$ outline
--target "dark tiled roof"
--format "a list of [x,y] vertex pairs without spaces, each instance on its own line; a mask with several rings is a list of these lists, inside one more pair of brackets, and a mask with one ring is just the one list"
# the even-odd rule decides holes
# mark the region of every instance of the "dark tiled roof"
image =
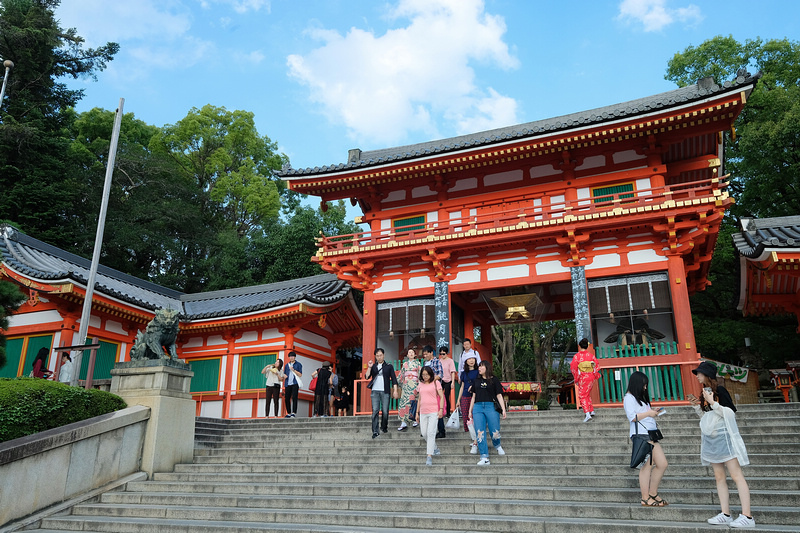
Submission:
[[743,219],[744,232],[732,234],[733,243],[736,249],[741,255],[750,258],[760,257],[766,248],[784,249],[784,250],[800,248],[800,216],[783,217],[760,219]]
[[[95,286],[97,292],[149,310],[164,308],[180,309],[183,318],[190,320],[229,316],[271,309],[293,303],[306,301],[313,304],[326,305],[334,304],[346,297],[350,289],[348,285],[332,274],[326,274],[271,284],[194,294],[186,294],[154,284],[101,265],[98,269]],[[0,226],[0,259],[13,270],[38,281],[53,283],[69,281],[86,286],[91,265],[89,260],[44,243],[7,226]]]
[[655,112],[728,92],[741,90],[742,86],[752,84],[762,75],[741,71],[735,80],[726,82],[721,87],[709,78],[701,79],[695,84],[647,97],[591,110],[462,136],[398,147],[363,152],[351,150],[348,162],[326,166],[301,169],[284,168],[279,174],[283,178],[290,179],[368,167],[476,147],[485,146],[517,139],[532,138],[578,127],[584,127]]
[[[270,284],[203,293],[183,295],[181,299],[186,315],[194,319],[209,318],[250,312],[277,307],[302,301],[323,305],[333,304],[346,297],[350,289],[346,282],[340,280],[333,274],[324,274],[315,276]],[[233,308],[236,312],[232,313]]]

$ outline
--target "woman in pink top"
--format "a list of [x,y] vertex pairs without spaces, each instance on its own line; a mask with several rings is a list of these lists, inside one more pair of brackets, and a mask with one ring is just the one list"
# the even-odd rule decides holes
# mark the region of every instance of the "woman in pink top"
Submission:
[[427,455],[426,466],[432,466],[432,456],[440,453],[435,441],[438,419],[443,416],[444,402],[444,397],[441,385],[435,378],[433,370],[428,366],[424,366],[420,372],[419,383],[416,393],[418,397],[418,405],[416,419],[421,427],[421,434],[426,437],[427,447]]

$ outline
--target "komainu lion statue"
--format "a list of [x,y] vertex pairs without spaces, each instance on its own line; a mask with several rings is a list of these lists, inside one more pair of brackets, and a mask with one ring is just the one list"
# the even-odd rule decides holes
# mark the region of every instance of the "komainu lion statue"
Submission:
[[178,361],[175,342],[179,331],[179,311],[163,308],[156,311],[154,319],[149,322],[144,332],[139,331],[136,336],[134,345],[130,352],[130,360],[151,359],[170,359]]

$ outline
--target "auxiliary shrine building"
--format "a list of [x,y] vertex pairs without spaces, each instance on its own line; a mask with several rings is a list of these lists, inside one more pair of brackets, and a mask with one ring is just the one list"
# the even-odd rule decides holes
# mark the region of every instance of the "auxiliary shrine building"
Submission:
[[366,152],[351,150],[345,163],[306,169],[285,168],[281,175],[295,191],[318,196],[323,203],[345,198],[360,206],[368,231],[352,235],[320,236],[314,261],[364,294],[363,353],[367,362],[376,346],[386,349],[388,359],[401,359],[407,346],[448,345],[457,358],[463,338],[480,337],[478,349],[484,359],[491,359],[490,325],[574,318],[579,336],[589,338],[601,361],[603,377],[596,388],[601,404],[621,403],[629,374],[638,368],[650,375],[650,395],[661,401],[682,401],[694,381],[690,370],[698,361],[688,296],[707,287],[707,275],[723,214],[732,203],[723,166],[723,133],[730,132],[758,78],[746,73],[720,87],[712,79],[653,96],[565,116],[437,141]]
[[[361,345],[361,315],[349,285],[330,274],[326,274],[271,284],[186,295],[100,265],[96,280],[88,333],[89,339],[96,338],[100,344],[92,376],[93,380],[109,379],[114,363],[127,361],[137,332],[144,329],[160,307],[180,310],[180,330],[177,342],[178,356],[188,362],[194,374],[190,389],[197,404],[197,415],[226,418],[249,418],[283,414],[283,401],[279,413],[271,412],[265,401],[263,367],[294,350],[303,368],[305,387],[300,390],[299,416],[309,414],[314,395],[308,389],[311,374],[324,361],[337,362],[337,349]],[[54,354],[58,347],[84,344],[77,337],[91,261],[44,243],[7,226],[0,226],[0,279],[16,284],[29,299],[10,318],[6,347],[7,363],[0,370],[0,377],[27,376],[38,350],[46,347],[50,352],[48,368],[56,372],[61,359]],[[82,356],[80,379],[87,380],[89,351]]]

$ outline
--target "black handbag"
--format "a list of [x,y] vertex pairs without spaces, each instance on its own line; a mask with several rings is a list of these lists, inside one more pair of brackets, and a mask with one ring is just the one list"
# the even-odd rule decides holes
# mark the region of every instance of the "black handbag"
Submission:
[[654,430],[648,430],[649,440],[653,442],[653,443],[658,442],[664,438],[662,432],[658,429]]
[[493,399],[494,407],[497,412],[501,414],[503,413],[503,409],[498,400],[495,396]]
[[637,468],[642,465],[646,460],[648,455],[650,455],[650,463],[652,466],[652,455],[653,445],[649,443],[650,439],[649,431],[647,435],[638,433],[638,425],[641,423],[637,421],[636,430],[636,434],[632,436],[632,450],[630,464],[630,468]]

